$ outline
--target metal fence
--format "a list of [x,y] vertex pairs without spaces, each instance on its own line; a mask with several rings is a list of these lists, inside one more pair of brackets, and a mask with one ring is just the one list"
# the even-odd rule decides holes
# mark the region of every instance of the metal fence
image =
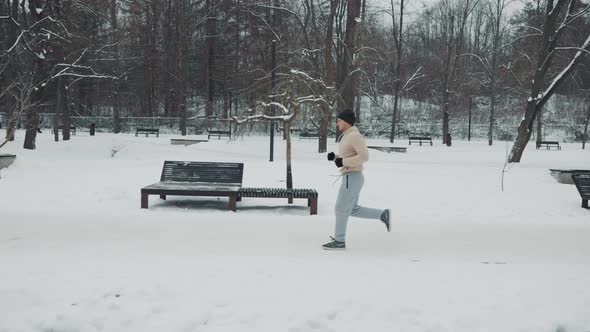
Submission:
[[[187,134],[192,135],[207,134],[207,130],[232,130],[233,136],[248,135],[263,135],[268,133],[270,129],[270,122],[264,120],[237,125],[225,120],[198,117],[186,120]],[[177,117],[121,117],[121,133],[135,133],[136,128],[158,128],[162,134],[180,134],[180,125],[181,119]],[[543,129],[543,138],[547,140],[555,140],[563,142],[574,142],[583,140],[584,124],[544,124]],[[396,137],[400,138],[417,133],[430,135],[436,138],[442,137],[442,126],[440,121],[434,122],[412,123],[400,123],[396,125]],[[89,127],[91,123],[95,124],[97,132],[113,132],[114,124],[114,117],[86,116],[75,116],[71,118],[72,124],[81,130]],[[493,140],[513,140],[516,134],[518,123],[499,123],[494,127]],[[390,126],[365,126],[362,122],[357,125],[364,134],[369,137],[389,137]],[[450,122],[449,131],[454,139],[467,140],[469,133],[469,125],[465,123],[456,123]],[[489,124],[476,123],[471,125],[471,139],[488,139]],[[53,113],[40,113],[40,128],[49,129],[53,127]],[[5,118],[0,112],[0,121]],[[536,127],[532,138],[536,138]],[[307,128],[308,132],[315,130]]]

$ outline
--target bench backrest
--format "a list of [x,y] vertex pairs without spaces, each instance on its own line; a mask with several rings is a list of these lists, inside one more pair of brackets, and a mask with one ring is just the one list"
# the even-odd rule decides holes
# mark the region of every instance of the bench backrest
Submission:
[[590,172],[581,172],[579,173],[577,172],[572,175],[572,177],[577,188],[580,194],[585,197],[590,197]]
[[194,182],[203,183],[221,183],[241,186],[243,178],[243,163],[209,162],[187,161],[165,161],[164,164],[160,181]]

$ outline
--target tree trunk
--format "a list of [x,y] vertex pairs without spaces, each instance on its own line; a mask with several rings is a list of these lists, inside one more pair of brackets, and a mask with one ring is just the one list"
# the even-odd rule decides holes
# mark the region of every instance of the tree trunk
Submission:
[[[336,80],[336,68],[333,59],[333,31],[334,19],[339,0],[330,0],[330,12],[327,18],[326,34],[324,41],[324,76],[326,80],[326,83],[330,85],[335,84]],[[323,105],[321,107],[322,116],[320,121],[318,147],[318,152],[322,153],[327,151],[327,142],[329,130],[328,131],[331,114],[330,113],[331,110],[329,105]]]
[[164,44],[165,56],[165,72],[163,75],[163,86],[165,87],[164,96],[164,117],[176,116],[171,111],[171,105],[173,90],[173,78],[171,74],[174,70],[173,68],[174,64],[175,54],[172,52],[176,49],[171,45],[175,37],[173,36],[172,21],[173,0],[167,0],[166,5],[165,23],[163,28],[165,32]]
[[590,101],[589,99],[587,113],[586,117],[584,131],[583,136],[582,140],[583,139],[582,149],[585,149],[585,145],[587,141],[588,137],[588,127],[590,119]]
[[468,141],[472,140],[471,139],[471,133],[472,115],[472,98],[473,97],[469,96],[468,105]]
[[214,75],[215,71],[215,58],[216,28],[216,22],[215,5],[214,0],[206,0],[206,13],[207,17],[206,22],[207,57],[206,77],[207,91],[206,106],[205,110],[208,117],[213,116],[213,108],[215,89]]
[[489,146],[493,145],[493,133],[495,118],[495,111],[496,97],[494,92],[495,86],[495,82],[492,82],[491,86],[490,105],[489,129],[488,134],[488,144]]
[[330,109],[329,105],[323,104],[320,107],[321,116],[319,126],[319,134],[318,153],[323,153],[327,152],[327,140],[329,132],[328,132],[330,113]]
[[539,142],[543,140],[543,135],[542,131],[543,123],[542,124],[543,118],[542,120],[543,114],[543,109],[539,110],[537,118],[537,137],[536,141]]
[[26,129],[25,138],[23,147],[24,149],[35,150],[36,148],[36,136],[37,132],[38,116],[36,108],[30,108],[26,113],[25,127]]
[[[115,59],[113,67],[113,71],[117,76],[120,71],[119,58],[119,48],[118,41],[119,37],[117,1],[118,0],[110,0],[110,21],[112,32],[111,30],[112,37],[111,42],[113,46],[113,51]],[[121,132],[121,120],[119,86],[119,80],[112,80],[112,86],[111,84],[113,101],[112,102],[113,112],[113,131],[116,135]]]
[[536,114],[537,110],[537,106],[535,100],[527,103],[525,114],[525,118],[521,122],[518,128],[517,135],[513,147],[509,156],[509,162],[520,162],[523,153],[525,148],[529,141],[532,134],[532,128]]
[[[29,107],[26,113],[25,125],[26,133],[23,148],[33,150],[36,148],[36,138],[38,122],[38,111],[36,106]],[[39,77],[43,76],[44,70],[44,63],[42,59],[37,58],[34,60],[33,71],[33,77],[35,77],[32,83],[36,85],[40,81]],[[40,0],[31,0],[29,3],[29,11],[30,11],[35,23],[39,21],[43,18],[43,12],[38,13],[35,8],[42,8]],[[39,86],[32,92],[31,104],[37,104],[42,98],[43,87]],[[23,1],[21,5],[23,17],[26,16],[25,4]]]
[[187,135],[187,118],[186,95],[186,90],[185,81],[186,79],[184,67],[184,49],[185,41],[183,37],[184,35],[185,24],[184,17],[186,9],[185,3],[180,1],[176,3],[177,8],[176,15],[176,31],[175,42],[176,48],[175,52],[176,58],[176,71],[175,69],[176,77],[176,88],[177,94],[175,98],[175,104],[178,99],[178,106],[181,112],[180,119],[180,128],[182,137]]
[[347,10],[345,39],[344,52],[340,68],[341,76],[340,88],[342,99],[342,103],[341,107],[345,109],[354,110],[354,101],[355,97],[354,82],[356,74],[353,74],[354,68],[354,60],[357,49],[356,39],[360,24],[361,0],[349,0]]
[[[9,141],[14,141],[14,133],[16,130],[16,125],[18,121],[17,103],[13,98],[5,98],[4,101],[6,109],[5,117],[6,135],[6,139]],[[17,40],[18,34],[17,26],[14,24],[8,24],[7,32],[8,36],[7,44],[12,45]],[[10,16],[15,22],[19,22],[18,15],[19,11],[18,9],[19,1],[13,0],[8,6],[9,8]],[[17,75],[17,70],[11,65],[9,65],[6,70],[6,81],[10,81],[12,79],[16,79]]]
[[446,144],[447,135],[449,131],[449,119],[450,97],[449,86],[452,79],[452,71],[453,51],[455,42],[454,38],[456,38],[454,34],[454,16],[451,16],[450,21],[450,33],[448,39],[444,42],[446,42],[446,50],[444,78],[443,78],[441,90],[442,96],[442,111],[443,115],[442,134],[442,140],[443,144]]
[[[68,95],[66,91],[66,102],[64,103],[64,107],[62,107],[62,139],[65,141],[70,139],[70,130],[69,130],[71,125],[70,108],[68,107],[69,103],[69,99],[67,97]],[[63,84],[58,84],[60,85],[59,89],[63,92]]]
[[400,0],[400,14],[399,27],[397,27],[395,23],[394,8],[394,4],[393,0],[391,0],[392,18],[392,26],[396,48],[397,61],[395,68],[394,99],[394,105],[392,115],[391,127],[390,136],[390,143],[394,143],[396,132],[396,122],[397,114],[402,112],[398,108],[401,91],[401,64],[402,58],[403,26],[404,4],[404,0]]
[[[286,162],[287,166],[286,173],[286,183],[287,189],[293,189],[292,166],[292,153],[290,133],[290,125],[291,127],[290,121],[286,121],[282,124],[286,133],[287,140],[286,141]],[[293,203],[293,198],[288,198],[288,202],[289,204]]]
[[62,97],[62,90],[63,92],[62,86],[63,84],[62,77],[57,78],[56,87],[56,100],[54,112],[53,125],[54,137],[54,141],[57,142],[59,141],[59,120],[60,110],[61,110],[63,106],[62,105],[63,98]]

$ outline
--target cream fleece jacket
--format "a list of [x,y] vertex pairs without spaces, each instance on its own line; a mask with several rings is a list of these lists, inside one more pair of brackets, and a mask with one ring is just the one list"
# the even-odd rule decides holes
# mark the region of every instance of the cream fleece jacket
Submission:
[[363,169],[363,164],[368,161],[368,149],[365,140],[356,127],[352,126],[343,133],[339,145],[339,150],[338,157],[343,158],[343,166],[339,171],[344,174],[352,172],[361,172]]

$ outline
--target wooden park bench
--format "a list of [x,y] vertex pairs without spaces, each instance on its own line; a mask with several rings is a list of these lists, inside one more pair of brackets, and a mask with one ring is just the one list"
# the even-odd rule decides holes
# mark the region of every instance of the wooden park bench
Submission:
[[547,149],[551,149],[549,148],[554,147],[558,149],[558,150],[562,150],[558,141],[537,141],[536,144],[536,149],[538,149],[542,146],[545,145]]
[[[74,126],[70,126],[70,132],[72,135],[76,135],[76,127]],[[59,126],[58,129],[58,130],[63,132],[63,126]],[[51,132],[52,134],[54,133],[54,129],[53,128]]]
[[318,133],[306,132],[300,132],[299,137],[300,141],[302,139],[319,139],[319,135]]
[[572,177],[575,185],[582,199],[582,208],[589,209],[588,201],[590,198],[590,173],[577,173],[577,172],[572,175]]
[[421,147],[422,145],[422,143],[425,142],[430,143],[431,147],[433,144],[432,140],[430,136],[410,136],[408,137],[409,141],[409,145],[411,145],[413,141],[414,143],[418,142]]
[[222,136],[223,137],[231,138],[231,131],[213,130],[208,130],[208,139],[212,138],[210,137],[213,136],[217,136],[220,140]]
[[150,185],[141,189],[141,208],[148,208],[148,195],[160,195],[160,199],[166,199],[166,195],[229,197],[229,210],[236,211],[236,203],[238,196],[238,191],[242,185],[243,171],[243,163],[206,162],[186,161],[165,161],[160,179],[160,182]]
[[405,147],[399,147],[381,146],[367,146],[367,148],[374,149],[383,152],[391,153],[392,152],[396,152],[405,153],[407,152],[407,148]]
[[197,144],[203,142],[208,142],[208,140],[200,139],[171,139],[171,144],[174,145],[183,145],[187,146],[188,145]]
[[159,129],[157,128],[137,128],[136,131],[135,136],[137,136],[140,134],[145,134],[146,138],[147,137],[151,134],[153,134],[157,136],[155,137],[159,137]]
[[312,189],[298,189],[276,188],[241,188],[238,192],[239,201],[242,197],[261,198],[268,198],[307,199],[307,204],[310,208],[310,215],[317,215],[318,203],[318,194],[316,190]]
[[206,162],[186,161],[165,161],[160,182],[150,185],[141,189],[141,208],[148,208],[148,195],[158,195],[165,200],[167,195],[229,197],[228,210],[236,211],[236,202],[241,201],[242,197],[279,198],[286,198],[291,199],[296,198],[307,199],[311,215],[317,214],[318,192],[313,189],[258,188],[242,188],[243,170],[243,163]]

